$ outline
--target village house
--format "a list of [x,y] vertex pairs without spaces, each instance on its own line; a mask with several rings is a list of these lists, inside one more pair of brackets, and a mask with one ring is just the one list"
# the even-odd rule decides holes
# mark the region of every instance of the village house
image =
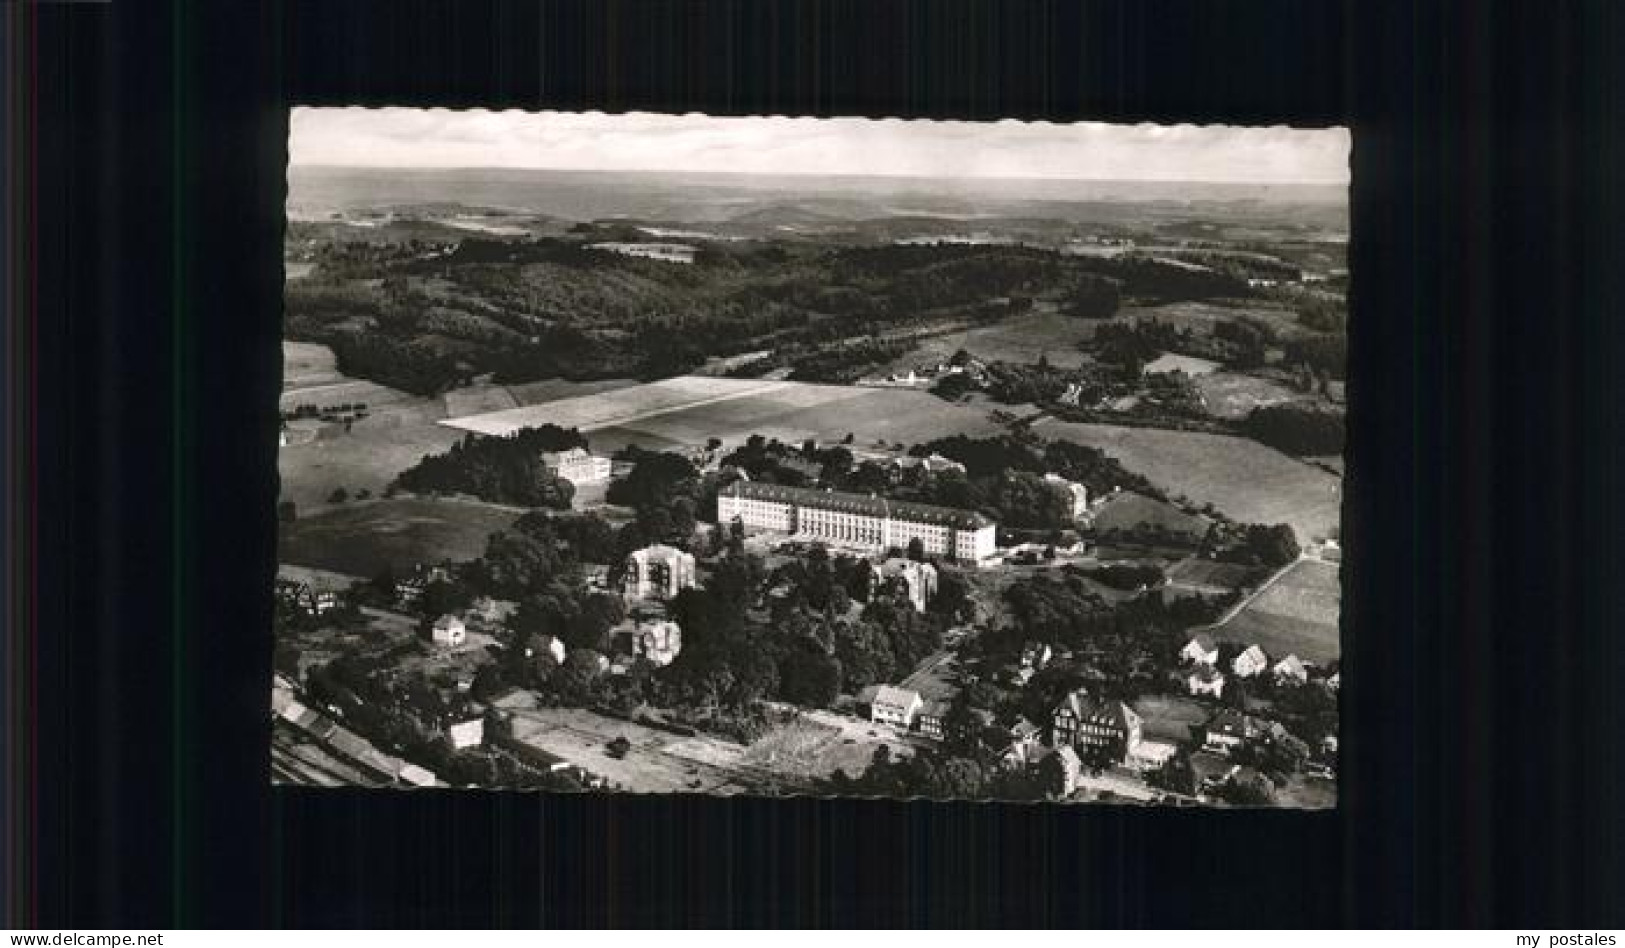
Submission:
[[695,559],[693,555],[669,546],[657,544],[632,552],[624,563],[623,594],[627,599],[669,599],[675,597],[682,589],[695,587]]
[[1325,681],[1327,688],[1334,692],[1338,691],[1340,687],[1340,669],[1331,674]]
[[279,567],[276,587],[277,594],[286,605],[303,610],[313,615],[320,615],[336,608],[341,604],[341,596],[348,588],[353,579],[341,574],[283,564]]
[[1036,751],[1041,747],[1041,729],[1024,717],[1018,717],[1014,724],[1010,725],[1008,742],[1000,754],[1000,764],[1008,769],[1017,770],[1023,769],[1036,761],[1037,757]]
[[1210,664],[1197,664],[1186,676],[1185,681],[1188,693],[1194,696],[1203,695],[1217,698],[1221,697],[1225,683],[1225,676]]
[[1248,678],[1261,674],[1269,668],[1268,656],[1258,645],[1254,644],[1238,654],[1231,664],[1232,671],[1239,678]]
[[902,558],[892,558],[872,567],[872,577],[875,588],[891,585],[901,589],[916,612],[924,613],[938,586],[938,573],[932,565]]
[[1244,744],[1258,739],[1265,733],[1257,720],[1238,711],[1227,709],[1218,713],[1206,726],[1206,736],[1203,747],[1208,751],[1228,755]]
[[1294,655],[1288,655],[1273,666],[1272,671],[1276,685],[1293,687],[1307,683],[1308,673],[1304,663]]
[[681,629],[677,622],[669,620],[644,620],[633,622],[616,630],[617,645],[624,653],[634,659],[643,658],[660,667],[668,665],[679,655],[682,646]]
[[904,729],[912,727],[916,716],[923,706],[923,700],[917,692],[889,685],[882,685],[877,689],[871,705],[871,721]]
[[951,706],[947,701],[933,700],[922,704],[917,720],[919,729],[922,734],[933,739],[941,740],[945,738],[947,717]]
[[431,639],[434,644],[444,647],[456,647],[462,645],[466,639],[466,627],[463,620],[453,615],[448,614],[442,616],[434,622],[431,632]]
[[1204,632],[1196,635],[1191,638],[1180,652],[1180,661],[1199,665],[1214,666],[1218,662],[1219,652],[1217,643],[1211,635]]
[[1069,693],[1055,710],[1052,722],[1052,744],[1056,747],[1070,746],[1107,748],[1117,759],[1121,759],[1141,740],[1141,720],[1139,715],[1120,701],[1098,702],[1091,698],[1086,689],[1079,688]]

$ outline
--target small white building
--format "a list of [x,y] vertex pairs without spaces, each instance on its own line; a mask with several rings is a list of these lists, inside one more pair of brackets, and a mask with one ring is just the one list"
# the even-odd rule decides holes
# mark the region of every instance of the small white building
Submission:
[[1185,681],[1188,692],[1194,696],[1204,695],[1216,698],[1221,697],[1225,683],[1225,676],[1211,664],[1197,664],[1186,676]]
[[484,735],[484,718],[475,718],[448,726],[446,733],[453,749],[458,750],[479,746],[483,743]]
[[466,640],[466,626],[461,618],[449,614],[442,616],[433,624],[431,638],[434,644],[446,647],[456,647],[462,645]]
[[1219,654],[1217,643],[1212,636],[1206,633],[1199,633],[1191,638],[1179,654],[1182,662],[1200,665],[1213,666],[1218,662]]
[[675,597],[681,590],[695,586],[695,559],[693,555],[670,546],[657,544],[630,553],[624,565],[623,576],[623,595],[628,599],[669,599]]
[[1276,684],[1288,687],[1295,687],[1306,683],[1308,679],[1307,669],[1301,660],[1290,654],[1273,666],[1272,671]]
[[871,721],[905,729],[911,727],[916,716],[923,707],[923,700],[917,692],[889,685],[882,685],[877,690],[871,705]]
[[878,588],[884,584],[896,582],[904,588],[908,600],[916,611],[923,613],[936,592],[938,584],[938,576],[936,568],[930,564],[918,562],[904,558],[892,558],[872,568],[874,585]]
[[1231,666],[1234,674],[1240,678],[1249,678],[1260,674],[1269,668],[1268,655],[1255,643],[1239,654],[1233,661]]

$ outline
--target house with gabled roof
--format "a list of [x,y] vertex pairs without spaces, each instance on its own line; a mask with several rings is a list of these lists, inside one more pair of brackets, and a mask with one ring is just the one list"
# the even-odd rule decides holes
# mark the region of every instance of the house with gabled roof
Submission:
[[1269,668],[1268,656],[1257,644],[1249,646],[1239,654],[1231,663],[1232,672],[1239,678],[1249,678],[1262,673]]
[[1216,698],[1221,697],[1225,684],[1225,676],[1211,664],[1199,663],[1192,668],[1185,678],[1185,682],[1188,693],[1194,696],[1203,695]]
[[917,692],[890,685],[881,685],[877,689],[871,704],[871,721],[905,729],[910,728],[923,705],[923,700]]
[[1179,656],[1182,662],[1211,666],[1216,665],[1219,657],[1218,645],[1214,637],[1204,631],[1193,636],[1181,651]]
[[1289,654],[1273,666],[1271,670],[1276,684],[1281,686],[1294,687],[1308,682],[1308,671],[1303,662],[1294,655]]
[[1141,740],[1141,717],[1121,701],[1098,701],[1090,697],[1087,689],[1079,688],[1066,695],[1052,716],[1052,743],[1056,748],[1065,746],[1109,749],[1119,760]]

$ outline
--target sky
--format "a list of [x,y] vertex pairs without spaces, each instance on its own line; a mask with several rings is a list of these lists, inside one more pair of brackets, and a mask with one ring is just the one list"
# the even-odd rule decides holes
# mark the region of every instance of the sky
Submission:
[[292,111],[289,148],[291,165],[396,168],[506,168],[571,170],[844,174],[943,177],[1347,184],[1350,138],[1347,129],[1083,123],[976,122],[680,115],[300,107]]

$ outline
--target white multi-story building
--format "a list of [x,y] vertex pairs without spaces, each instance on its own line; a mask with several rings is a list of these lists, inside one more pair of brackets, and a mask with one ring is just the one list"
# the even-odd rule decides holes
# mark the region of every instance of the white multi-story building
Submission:
[[556,477],[569,481],[575,485],[604,481],[611,476],[612,463],[610,459],[592,455],[580,447],[574,447],[562,452],[542,452],[543,466]]
[[655,545],[632,552],[628,557],[624,567],[623,594],[627,599],[669,599],[676,596],[681,590],[695,586],[695,559],[693,555],[667,545]]
[[926,554],[973,565],[994,556],[996,524],[977,512],[892,500],[874,496],[738,481],[722,490],[718,498],[718,520],[725,524],[737,519],[748,528],[801,534],[846,546],[855,546],[881,552],[894,548],[906,549],[912,540],[919,539]]
[[894,558],[872,567],[873,580],[877,587],[884,583],[896,582],[902,585],[909,601],[916,611],[923,613],[936,592],[938,583],[937,570],[929,564],[900,558]]

